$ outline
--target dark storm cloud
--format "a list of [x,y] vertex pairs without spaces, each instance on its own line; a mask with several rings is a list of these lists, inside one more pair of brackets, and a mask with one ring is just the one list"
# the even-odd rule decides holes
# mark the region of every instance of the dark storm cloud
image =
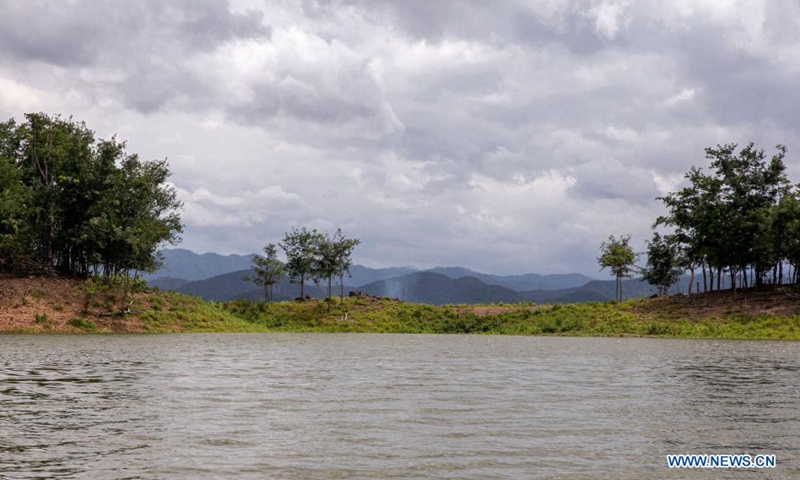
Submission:
[[157,0],[121,2],[102,0],[71,2],[53,2],[45,0],[31,0],[27,1],[1,0],[0,5],[0,40],[3,46],[2,53],[24,61],[37,60],[64,66],[73,64],[82,65],[91,63],[112,49],[129,42],[136,44],[143,40],[142,35],[152,36],[154,43],[165,42],[178,43],[188,50],[208,50],[231,38],[244,38],[269,34],[269,28],[262,25],[262,13],[232,14],[227,7],[227,3],[213,0],[182,0],[165,2]]
[[0,0],[0,56],[18,62],[38,61],[64,67],[96,67],[113,69],[115,78],[90,86],[97,90],[110,89],[132,107],[143,112],[154,111],[182,94],[193,95],[203,91],[202,82],[182,62],[196,53],[211,51],[228,40],[269,37],[271,29],[263,23],[263,13],[254,11],[241,14],[230,12],[227,2],[211,0],[184,0],[164,2],[158,0],[122,2],[95,0],[74,2],[26,1]]

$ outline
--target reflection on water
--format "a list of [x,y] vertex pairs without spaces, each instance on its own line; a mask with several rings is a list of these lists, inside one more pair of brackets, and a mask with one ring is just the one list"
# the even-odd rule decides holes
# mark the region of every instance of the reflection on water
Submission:
[[[584,339],[478,336],[353,335],[224,335],[112,336],[0,336],[0,478],[183,479],[214,478],[707,478],[800,478],[800,343],[614,339]],[[665,455],[669,453],[776,453],[779,467],[771,472],[668,470]]]

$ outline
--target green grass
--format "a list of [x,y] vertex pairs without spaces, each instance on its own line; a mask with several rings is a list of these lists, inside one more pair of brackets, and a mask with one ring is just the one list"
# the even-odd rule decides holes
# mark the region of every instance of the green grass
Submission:
[[265,303],[242,300],[223,302],[205,302],[198,298],[174,293],[152,292],[137,313],[145,331],[152,333],[177,332],[253,332],[406,333],[474,334],[585,336],[626,336],[649,337],[749,339],[783,339],[800,340],[800,316],[781,317],[768,315],[748,316],[740,314],[723,314],[721,318],[687,319],[666,307],[663,311],[642,313],[636,308],[646,300],[636,300],[620,303],[593,303],[534,306],[530,304],[509,306],[520,310],[508,310],[495,315],[478,316],[468,310],[469,306],[435,306],[400,302],[387,299],[345,298],[343,303],[337,298],[330,303],[323,301]]
[[800,340],[800,316],[782,317],[763,315],[753,317],[733,316],[695,320],[676,318],[668,313],[663,317],[651,315],[644,317],[633,312],[636,301],[621,303],[592,303],[542,306],[534,310],[507,311],[496,315],[479,316],[450,306],[439,307],[419,304],[407,304],[388,300],[346,299],[343,305],[336,303],[329,308],[325,302],[285,302],[269,304],[259,302],[237,301],[215,304],[216,307],[251,325],[260,327],[267,331],[294,332],[364,332],[387,333],[437,333],[535,335],[604,336],[628,336],[748,339],[789,339]]
[[164,292],[151,299],[148,306],[138,315],[146,332],[153,333],[180,332],[259,332],[268,331],[268,328],[253,322],[249,322],[231,313],[223,308],[217,302],[204,302],[198,298],[170,292]]
[[67,324],[88,333],[94,333],[98,331],[98,327],[96,323],[82,318],[73,318],[68,321]]

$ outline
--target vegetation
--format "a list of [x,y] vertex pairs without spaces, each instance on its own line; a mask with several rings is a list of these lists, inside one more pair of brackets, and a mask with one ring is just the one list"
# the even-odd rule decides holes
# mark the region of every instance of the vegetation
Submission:
[[322,279],[327,281],[327,297],[329,301],[332,294],[332,279],[336,277],[340,278],[342,299],[344,295],[343,276],[347,274],[352,266],[351,254],[354,248],[360,244],[360,240],[345,237],[339,228],[333,236],[304,228],[298,230],[293,228],[291,232],[285,234],[284,240],[280,245],[287,257],[285,268],[290,281],[300,283],[300,298],[305,298],[305,281],[312,280],[319,283]]
[[320,243],[324,240],[324,235],[314,230],[309,231],[304,227],[299,230],[293,228],[291,232],[286,233],[283,241],[280,246],[284,251],[287,258],[285,269],[290,281],[300,283],[300,297],[305,298],[305,284],[306,280],[319,280],[319,271],[316,266],[316,260]]
[[[768,159],[764,150],[751,143],[739,150],[737,144],[728,144],[706,149],[706,158],[710,160],[710,174],[694,166],[686,175],[689,186],[660,198],[669,213],[656,219],[653,229],[664,226],[673,228],[673,232],[663,237],[657,231],[648,245],[648,265],[640,271],[647,282],[658,287],[664,295],[686,270],[690,275],[688,293],[692,295],[698,268],[702,273],[703,293],[722,289],[722,278],[726,273],[735,299],[737,288],[768,285],[776,286],[800,281],[800,185],[792,185],[787,176],[784,160],[787,150],[785,146],[776,145],[777,153]],[[632,271],[635,256],[627,244],[630,236],[616,240],[613,236],[601,245],[600,266],[611,269],[619,283],[621,278]],[[788,264],[789,270],[788,280],[783,269]]]
[[617,301],[622,301],[622,280],[625,278],[631,278],[635,272],[634,265],[638,256],[629,244],[630,239],[630,235],[624,235],[617,239],[611,234],[607,242],[601,243],[601,256],[597,259],[602,269],[609,268],[616,279],[615,297]]
[[681,265],[680,247],[676,242],[673,236],[662,237],[658,232],[654,232],[652,240],[648,242],[647,257],[647,264],[643,272],[643,279],[650,284],[658,287],[660,296],[668,294],[669,288],[677,282],[683,273],[683,269]]
[[703,291],[714,291],[714,277],[718,291],[721,287],[721,277],[727,273],[735,295],[737,287],[759,286],[767,284],[780,285],[785,282],[784,266],[789,265],[792,270],[788,278],[791,283],[797,283],[800,263],[800,187],[791,185],[786,175],[784,159],[787,149],[779,144],[775,155],[768,159],[763,149],[758,149],[751,143],[738,151],[736,143],[706,149],[706,156],[710,161],[710,174],[694,166],[686,176],[689,186],[661,198],[668,211],[667,215],[657,218],[654,227],[662,225],[672,227],[682,265],[691,275],[689,290],[691,295],[697,268],[701,270],[703,278]]
[[274,285],[280,282],[284,277],[284,264],[277,257],[277,249],[275,244],[271,243],[264,247],[265,256],[255,255],[253,257],[252,275],[247,275],[243,277],[244,280],[251,281],[260,286],[264,289],[264,300],[268,302],[272,299]]
[[[74,332],[78,333],[133,332],[161,333],[172,332],[343,332],[541,335],[597,336],[637,336],[800,340],[800,316],[797,311],[800,286],[785,286],[783,292],[766,288],[749,290],[747,303],[733,300],[732,292],[712,292],[689,296],[677,296],[621,302],[543,305],[527,302],[512,304],[434,306],[366,296],[296,302],[256,302],[244,300],[225,302],[205,302],[195,297],[155,290],[125,293],[117,287],[95,297],[88,312],[83,310],[84,294],[81,281],[67,278],[25,278],[3,279],[7,289],[1,293],[6,301],[0,302],[0,332]],[[119,300],[128,294],[130,313],[123,315],[118,309]],[[33,295],[40,287],[57,294]]]
[[12,119],[0,124],[0,271],[53,271],[82,276],[102,274],[107,276],[156,269],[156,249],[163,243],[176,243],[183,228],[177,211],[181,205],[176,196],[176,190],[166,182],[170,174],[166,161],[141,161],[137,155],[126,152],[126,145],[115,138],[100,140],[81,122],[43,114],[26,114],[24,123],[18,124]]

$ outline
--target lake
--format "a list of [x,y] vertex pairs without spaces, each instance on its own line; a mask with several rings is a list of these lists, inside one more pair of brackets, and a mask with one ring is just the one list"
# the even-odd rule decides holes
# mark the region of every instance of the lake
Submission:
[[[0,478],[174,479],[441,478],[499,479],[666,478],[800,478],[800,343],[690,340],[350,334],[179,334],[169,335],[0,335]],[[776,454],[778,467],[769,471],[668,469],[666,454]]]

